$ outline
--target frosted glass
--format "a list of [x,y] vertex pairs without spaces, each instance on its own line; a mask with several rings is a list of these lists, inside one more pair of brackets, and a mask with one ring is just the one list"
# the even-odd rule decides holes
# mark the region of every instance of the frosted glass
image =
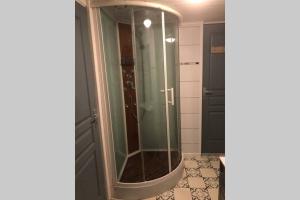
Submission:
[[[138,109],[139,113],[140,133],[142,141],[142,149],[152,151],[163,150],[168,151],[167,144],[166,119],[165,112],[165,100],[164,93],[160,91],[164,89],[164,79],[163,56],[163,47],[161,17],[161,11],[148,9],[139,9],[134,12],[135,24],[136,55],[137,62],[136,67],[138,78],[138,86],[137,90],[139,105]],[[150,19],[152,22],[150,27],[146,28],[142,21],[146,19]]]
[[172,153],[171,156],[172,164],[172,168],[175,168],[181,159],[181,146],[180,129],[181,131],[180,122],[180,96],[179,92],[180,84],[179,73],[180,75],[179,62],[179,53],[178,25],[178,21],[177,17],[171,14],[165,12],[165,35],[166,37],[164,41],[166,44],[166,50],[167,72],[167,76],[168,88],[174,88],[174,95],[175,105],[173,106],[169,104],[169,117],[170,137],[171,149]]
[[123,102],[123,98],[121,78],[121,69],[119,64],[118,51],[116,23],[106,14],[104,10],[101,9],[101,18],[103,38],[104,52],[106,67],[105,65],[108,88],[110,108],[111,121],[112,125],[114,145],[115,160],[116,164],[117,174],[119,178],[121,170],[126,158],[126,152],[125,127],[123,111],[124,107]]

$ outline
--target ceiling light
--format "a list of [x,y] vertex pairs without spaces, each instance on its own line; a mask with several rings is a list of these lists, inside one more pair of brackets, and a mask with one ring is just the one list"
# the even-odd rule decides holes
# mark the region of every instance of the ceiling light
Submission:
[[175,38],[171,37],[167,38],[166,37],[166,42],[171,43],[173,43],[175,40]]
[[190,0],[190,2],[195,3],[199,3],[205,1],[203,0]]
[[151,20],[149,19],[145,19],[143,23],[146,28],[149,28],[151,25]]

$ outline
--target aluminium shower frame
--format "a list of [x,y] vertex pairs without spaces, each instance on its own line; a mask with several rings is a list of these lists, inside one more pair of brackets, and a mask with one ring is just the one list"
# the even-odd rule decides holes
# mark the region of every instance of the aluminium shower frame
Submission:
[[[104,52],[102,44],[102,37],[101,16],[99,16],[99,8],[107,6],[116,6],[121,5],[136,6],[149,7],[158,9],[162,11],[163,39],[165,36],[164,12],[168,12],[177,16],[181,22],[182,16],[176,11],[166,6],[155,3],[140,1],[100,1],[94,0],[89,3],[89,10],[93,50],[97,83],[99,106],[103,106],[106,108],[100,108],[100,122],[102,126],[101,136],[103,142],[103,146],[105,162],[105,170],[107,177],[108,194],[110,199],[125,199],[146,198],[156,195],[152,192],[163,192],[171,187],[181,178],[183,171],[183,158],[177,168],[171,171],[171,165],[170,161],[171,157],[170,152],[170,137],[169,130],[167,130],[168,139],[169,167],[169,174],[154,180],[137,183],[125,183],[119,182],[116,171],[114,148],[113,147],[114,143],[113,138],[109,136],[112,135],[112,125],[109,119],[110,119],[109,103],[107,95],[107,82],[105,79],[105,66],[102,64],[105,59],[103,55],[101,55],[101,51]],[[166,104],[168,104],[168,93],[167,80],[166,57],[166,47],[164,42],[163,48],[164,54],[164,68],[165,84],[164,91]],[[169,123],[168,112],[168,106],[166,106],[167,123]],[[135,47],[134,47],[134,60],[136,56]],[[167,124],[167,129],[169,129],[169,124]],[[99,93],[106,94],[101,96]]]

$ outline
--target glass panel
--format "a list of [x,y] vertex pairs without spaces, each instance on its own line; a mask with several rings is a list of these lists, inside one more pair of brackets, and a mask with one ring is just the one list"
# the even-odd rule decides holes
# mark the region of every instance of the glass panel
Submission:
[[161,11],[147,8],[140,8],[136,7],[134,10],[135,36],[136,52],[136,68],[138,103],[139,121],[141,140],[141,145],[144,152],[142,158],[144,161],[145,179],[148,180],[161,177],[169,172],[168,157],[167,135],[166,130],[165,101],[164,92],[164,80],[163,55],[163,48],[161,16]]
[[[103,38],[106,66],[106,74],[107,78],[110,108],[117,173],[120,182],[142,182],[159,178],[169,173],[169,168],[174,169],[177,167],[181,159],[180,138],[180,128],[179,111],[175,108],[179,108],[179,74],[178,51],[178,24],[177,17],[171,14],[164,13],[166,23],[162,23],[162,11],[157,9],[132,6],[112,6],[101,8],[101,15]],[[166,111],[165,88],[165,80],[169,89],[173,88],[172,92],[168,89],[168,100],[171,101],[174,92],[174,105],[167,103],[169,111],[169,121],[167,121]],[[167,122],[169,122],[171,151],[168,150]],[[166,58],[166,65],[167,77],[164,73],[164,58]],[[165,29],[165,38],[163,38],[163,24]],[[166,52],[164,52],[163,45],[166,45]],[[169,158],[172,165],[169,167]]]
[[125,131],[123,98],[121,78],[121,69],[119,63],[118,53],[117,34],[116,23],[109,15],[105,13],[104,9],[101,9],[101,18],[103,39],[104,51],[106,67],[106,74],[108,87],[110,110],[111,120],[113,133],[114,145],[115,158],[117,173],[118,178],[121,172],[122,167],[124,164],[126,156],[126,148]]
[[175,16],[166,12],[165,13],[165,37],[166,37],[164,41],[166,45],[166,50],[167,72],[167,76],[168,88],[173,90],[174,93],[172,98],[172,93],[173,92],[169,91],[169,102],[174,97],[174,105],[169,104],[169,120],[170,132],[171,154],[171,159],[172,169],[176,168],[181,160],[181,150],[180,127],[180,114],[179,110],[180,106],[179,81],[179,73],[180,71],[179,66],[178,47],[179,49],[178,34],[178,18]]

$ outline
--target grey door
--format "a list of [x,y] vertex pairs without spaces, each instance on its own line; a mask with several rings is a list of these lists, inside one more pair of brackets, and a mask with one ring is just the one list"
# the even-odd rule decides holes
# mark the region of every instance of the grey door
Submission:
[[102,162],[103,162],[99,135],[100,128],[98,126],[95,113],[95,93],[93,67],[92,63],[88,31],[87,18],[87,14],[86,9],[77,3],[76,2],[75,13],[75,97],[75,174],[75,196],[76,200],[106,200],[104,176]]
[[203,52],[203,104],[202,129],[202,153],[225,153],[225,24],[221,23],[219,24],[208,24],[204,25]]

